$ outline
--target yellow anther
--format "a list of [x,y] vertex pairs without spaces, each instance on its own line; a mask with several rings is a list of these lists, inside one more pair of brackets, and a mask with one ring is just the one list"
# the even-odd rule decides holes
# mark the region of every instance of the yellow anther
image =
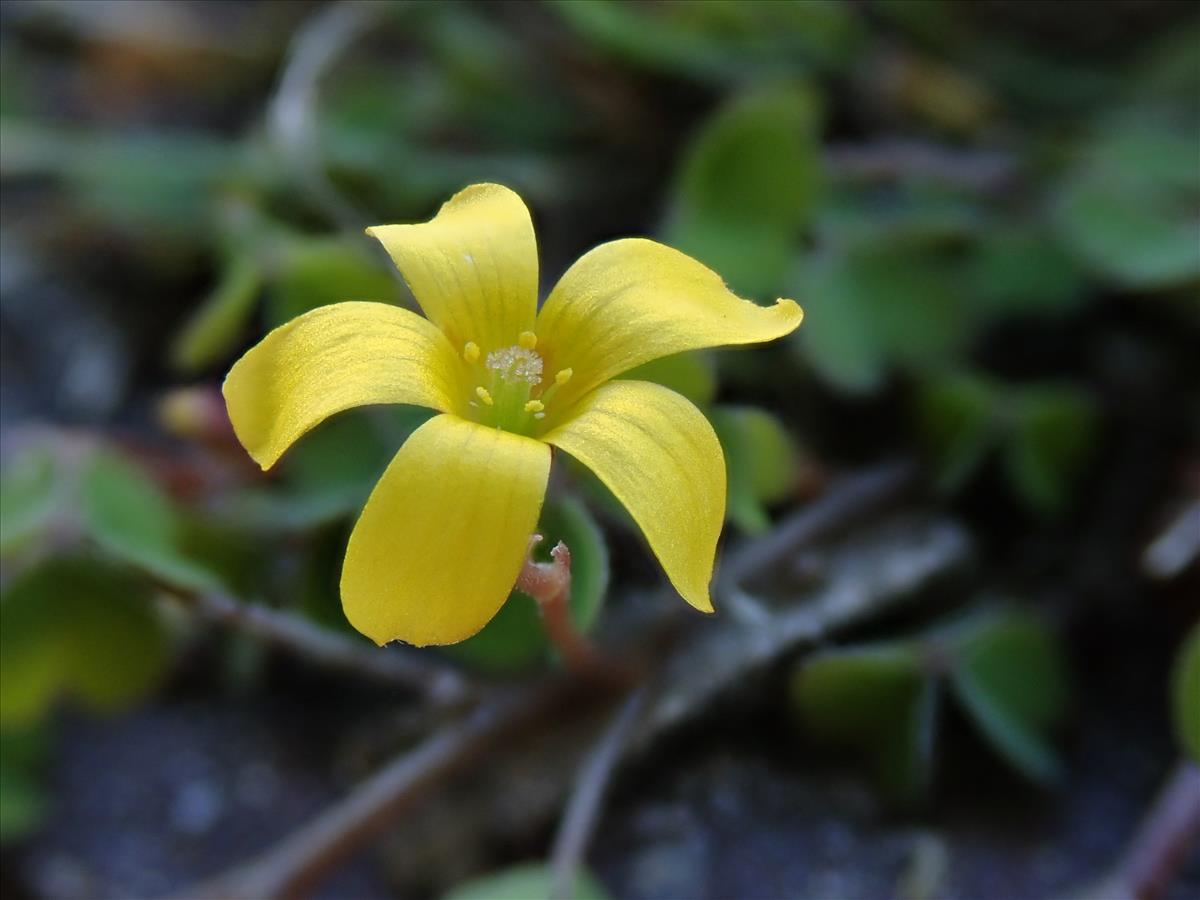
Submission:
[[531,350],[535,349],[538,341],[536,334],[531,331],[522,331],[518,337],[518,342],[519,346],[527,350]]
[[480,357],[481,352],[479,346],[474,342],[468,341],[464,346],[462,353],[463,358],[468,362],[473,363],[477,361]]
[[475,393],[484,404],[488,406],[492,406],[494,402],[492,396],[486,389],[481,386],[475,388]]
[[524,411],[528,413],[539,413],[543,411],[545,407],[541,401],[535,400],[530,400],[524,404]]
[[560,386],[566,384],[571,378],[573,374],[573,368],[566,368],[561,370],[556,374],[555,379],[556,384]]

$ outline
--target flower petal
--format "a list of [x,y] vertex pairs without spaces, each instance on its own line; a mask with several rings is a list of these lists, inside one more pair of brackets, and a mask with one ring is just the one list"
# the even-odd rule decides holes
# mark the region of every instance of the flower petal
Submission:
[[530,215],[521,198],[508,188],[493,184],[476,184],[461,191],[444,204],[432,220],[423,224],[375,226],[366,230],[385,246],[428,318],[441,328],[458,350],[471,340],[486,351],[516,344],[520,333],[533,328],[536,311],[538,280],[537,247]]
[[356,406],[383,403],[414,404],[442,410],[454,409],[460,391],[458,361],[453,349],[436,327],[412,312],[381,303],[347,302],[317,308],[271,331],[233,366],[222,387],[232,425],[241,443],[264,470],[270,467],[298,437],[331,415]]
[[548,371],[572,368],[569,397],[579,397],[592,388],[640,364],[670,354],[707,347],[769,341],[790,333],[800,324],[803,313],[794,301],[781,299],[772,307],[761,307],[731,293],[717,274],[683,253],[653,241],[634,238],[605,243],[584,255],[565,273],[548,298],[538,318],[536,330]]
[[689,604],[707,613],[713,610],[709,592],[717,542],[724,518],[726,491],[726,472],[721,446],[710,424],[694,405],[667,387],[647,382],[615,381],[602,386],[581,400],[570,412],[566,420],[542,438],[569,453],[593,471],[629,511],[642,530],[674,587]]
[[509,595],[523,564],[531,534],[536,528],[550,469],[550,449],[544,443],[443,414],[430,420],[410,436],[375,487],[351,535],[341,578],[342,604],[348,619],[357,629],[380,644],[398,639],[418,646],[455,643],[475,634],[494,616]]

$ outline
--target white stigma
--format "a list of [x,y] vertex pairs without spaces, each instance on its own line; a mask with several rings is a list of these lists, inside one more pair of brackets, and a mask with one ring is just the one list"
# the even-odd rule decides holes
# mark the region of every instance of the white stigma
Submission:
[[542,381],[543,360],[535,351],[521,346],[512,346],[489,353],[484,364],[506,382],[523,381],[531,385],[537,385]]

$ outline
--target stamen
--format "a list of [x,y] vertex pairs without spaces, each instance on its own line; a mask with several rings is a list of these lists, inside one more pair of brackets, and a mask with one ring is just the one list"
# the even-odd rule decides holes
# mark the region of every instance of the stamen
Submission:
[[523,331],[518,337],[518,342],[519,346],[527,350],[532,350],[536,348],[538,340],[536,334],[531,331]]
[[558,372],[555,377],[555,383],[560,386],[566,384],[571,378],[573,374],[573,368],[565,368]]
[[513,346],[489,353],[486,360],[486,367],[496,373],[502,380],[511,382],[523,381],[531,385],[539,384],[542,380],[543,362],[541,357],[531,349],[518,346]]
[[486,389],[481,386],[475,387],[475,393],[484,404],[488,406],[494,406],[494,401],[490,393]]
[[474,342],[468,341],[464,346],[462,353],[463,359],[470,363],[474,363],[479,359],[481,351],[478,345]]
[[530,400],[524,404],[523,410],[528,413],[539,413],[543,411],[545,407],[541,401],[535,400]]

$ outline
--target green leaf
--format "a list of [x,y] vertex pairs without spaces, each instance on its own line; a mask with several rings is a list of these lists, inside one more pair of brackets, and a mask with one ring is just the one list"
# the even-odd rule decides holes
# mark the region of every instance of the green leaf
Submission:
[[596,48],[633,64],[708,81],[730,80],[760,71],[767,75],[782,69],[795,71],[840,65],[850,59],[860,35],[857,18],[842,4],[818,0],[807,0],[803,3],[781,3],[776,0],[707,0],[703,3],[635,4],[596,0],[551,0],[553,9],[574,29]]
[[671,388],[702,408],[710,404],[717,390],[716,378],[710,355],[700,352],[688,352],[660,358],[636,367],[622,375],[622,379],[650,381]]
[[[445,896],[443,900],[550,900],[553,884],[553,873],[548,865],[541,863],[526,863],[495,872],[461,884]],[[577,900],[608,900],[609,895],[588,871],[578,871],[572,889],[572,896]]]
[[155,686],[166,669],[168,654],[165,630],[152,605],[152,593],[144,581],[95,559],[48,560],[15,579],[0,597],[0,728],[24,727],[41,721],[55,702],[68,696],[97,711],[116,711],[138,701]]
[[972,295],[983,315],[991,317],[1032,316],[1060,316],[1077,310],[1087,297],[1083,270],[1071,254],[1057,242],[1054,236],[1037,227],[1010,226],[984,231],[968,269]]
[[939,487],[947,491],[957,490],[975,474],[986,456],[1003,437],[997,426],[997,408],[1004,400],[994,383],[972,374],[932,379],[921,387],[917,401],[919,426],[924,440],[937,465]]
[[97,455],[83,476],[83,510],[89,533],[104,550],[118,559],[142,569],[172,585],[190,590],[217,590],[221,588],[220,580],[204,567],[183,553],[179,545],[180,536],[179,523],[171,501],[145,473],[116,455],[105,452]]
[[0,472],[0,554],[8,554],[18,549],[37,534],[49,522],[61,493],[57,489],[55,465],[53,458],[47,450],[35,450],[24,455]]
[[[571,550],[572,563],[571,612],[576,627],[585,634],[594,625],[602,608],[609,582],[609,556],[603,533],[584,505],[574,498],[546,502],[538,530],[545,538],[535,551],[535,558],[549,562],[551,549],[561,539]],[[461,643],[444,649],[447,654],[465,663],[493,672],[515,672],[528,669],[547,659],[550,649],[541,624],[536,601],[515,590],[495,618],[477,635]]]
[[1173,669],[1171,685],[1172,707],[1175,731],[1182,750],[1194,761],[1200,764],[1200,623],[1192,628],[1181,648]]
[[890,644],[824,652],[798,667],[791,684],[791,697],[807,730],[819,740],[855,750],[869,762],[880,787],[897,801],[910,802],[926,791],[930,780],[937,705],[937,684],[922,672],[914,644]]
[[1084,465],[1090,457],[1095,442],[1097,429],[1095,405],[1088,394],[1066,386],[1042,385],[1016,389],[1012,404],[1013,418],[1004,460],[1012,487],[1031,510],[1045,516],[1052,516],[1061,512],[1067,504]]
[[793,295],[804,298],[805,322],[794,339],[818,374],[832,385],[848,392],[871,392],[881,387],[887,373],[895,366],[922,372],[939,368],[953,360],[969,336],[969,323],[957,284],[958,272],[949,258],[903,246],[891,247],[869,245],[851,249],[829,250],[808,259]]
[[728,515],[746,533],[759,533],[769,528],[770,522],[765,507],[785,499],[795,485],[799,452],[790,435],[777,418],[763,410],[751,407],[719,406],[710,411],[709,417],[724,449],[728,480]]
[[273,325],[279,325],[320,306],[351,300],[372,301],[394,303],[399,293],[398,282],[385,266],[382,258],[373,254],[365,243],[338,237],[313,237],[290,236],[281,239],[271,271],[271,282],[268,294],[269,319]]
[[1194,135],[1147,116],[1135,116],[1110,122],[1084,163],[1063,183],[1055,207],[1055,220],[1066,243],[1095,271],[1130,288],[1155,289],[1187,284],[1200,277],[1200,172],[1195,162],[1196,151]]
[[0,732],[0,845],[24,838],[40,824],[48,805],[47,798],[38,778],[44,752],[44,737],[39,729],[17,731],[7,730]]
[[1050,783],[1060,775],[1060,765],[1047,739],[1048,732],[1060,721],[1067,704],[1067,666],[1054,634],[1044,622],[1022,613],[1007,613],[969,627],[956,639],[951,680],[955,694],[981,733],[1004,758],[1030,779],[1043,783]]
[[667,242],[700,260],[722,275],[737,292],[764,299],[779,293],[800,237],[811,216],[821,184],[818,135],[819,123],[818,102],[813,92],[803,85],[783,85],[756,89],[733,100],[715,114],[690,147],[674,189],[672,211],[666,231]]
[[203,302],[176,339],[171,350],[172,365],[182,373],[193,374],[220,362],[231,354],[247,326],[262,284],[262,272],[252,256],[242,253],[235,255],[227,262],[213,291]]

